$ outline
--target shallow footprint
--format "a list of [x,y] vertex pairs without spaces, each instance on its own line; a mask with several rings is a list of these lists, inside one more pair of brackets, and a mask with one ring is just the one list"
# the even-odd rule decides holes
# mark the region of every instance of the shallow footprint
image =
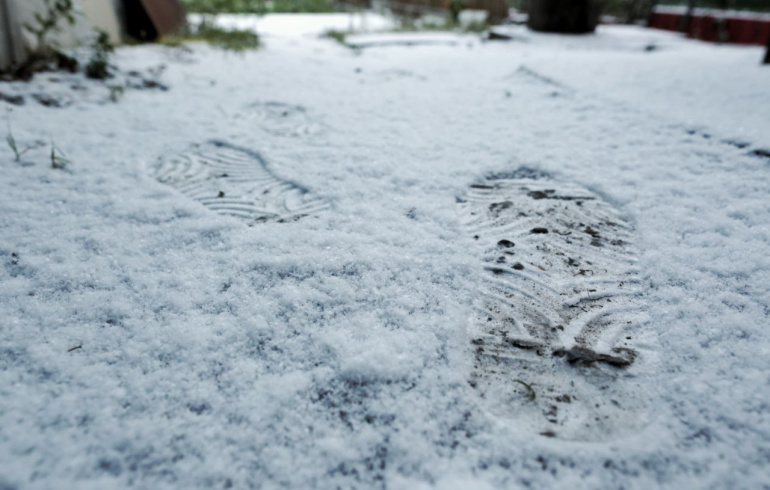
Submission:
[[475,359],[470,383],[494,414],[509,418],[545,436],[577,440],[604,440],[639,429],[645,422],[649,387],[644,381],[652,364],[652,335],[646,327],[633,242],[633,228],[620,213],[596,194],[576,185],[559,182],[544,173],[524,167],[512,173],[493,175],[472,186],[465,197],[456,199],[467,231],[476,240],[487,276],[478,294],[472,337]]
[[219,214],[234,216],[247,221],[250,225],[269,221],[282,222],[294,221],[321,212],[329,207],[327,202],[312,195],[309,190],[298,184],[279,177],[272,172],[260,154],[222,141],[213,140],[207,143],[195,146],[188,152],[159,160],[152,168],[155,178],[161,182],[171,186]]
[[241,115],[242,118],[255,120],[263,130],[274,135],[288,137],[297,137],[314,135],[322,132],[323,126],[309,115],[305,107],[273,101],[251,103]]

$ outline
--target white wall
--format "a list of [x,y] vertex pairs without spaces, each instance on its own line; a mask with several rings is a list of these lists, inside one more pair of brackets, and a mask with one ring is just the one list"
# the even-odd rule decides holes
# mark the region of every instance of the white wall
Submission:
[[[18,64],[26,51],[35,49],[35,37],[21,27],[26,23],[34,24],[34,12],[45,12],[45,4],[43,0],[0,0],[0,69],[4,69],[13,64]],[[108,32],[113,43],[119,43],[121,39],[121,30],[119,18],[119,0],[74,0],[75,7],[78,12],[75,25],[71,26],[63,19],[59,24],[62,30],[50,37],[64,47],[72,47],[78,44],[89,41],[93,35],[93,27],[97,27]],[[9,15],[8,24],[3,16],[6,11]]]
[[120,7],[120,3],[116,0],[109,1],[105,0],[80,0],[81,8],[85,13],[88,20],[92,26],[106,31],[110,35],[110,39],[115,45],[121,41],[121,30],[118,11]]
[[[91,31],[89,23],[85,15],[76,15],[76,25],[70,26],[64,19],[58,24],[61,30],[50,37],[56,41],[64,47],[71,47],[76,45],[81,40],[87,39]],[[20,25],[29,24],[35,25],[34,16],[35,12],[41,13],[45,11],[45,3],[41,0],[10,0],[15,6],[17,20]],[[34,44],[36,38],[24,29],[24,34],[28,47],[32,49],[36,48]],[[74,7],[82,12],[81,6],[77,0]]]

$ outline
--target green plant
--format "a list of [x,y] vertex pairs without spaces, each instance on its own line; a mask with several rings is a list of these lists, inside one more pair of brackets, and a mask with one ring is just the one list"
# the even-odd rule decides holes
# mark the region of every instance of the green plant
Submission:
[[17,144],[11,128],[10,115],[10,109],[7,109],[7,130],[6,141],[8,145],[13,152],[15,156],[15,161],[19,162],[22,156],[34,147],[28,146],[20,150]]
[[448,5],[449,3],[449,9],[451,18],[454,23],[457,23],[459,20],[459,16],[460,12],[464,7],[464,2],[461,0],[449,0]]
[[77,60],[70,56],[60,51],[58,43],[50,38],[51,34],[60,30],[62,23],[74,25],[76,12],[73,5],[73,0],[43,0],[43,12],[36,12],[33,17],[33,22],[23,24],[23,28],[34,37],[36,42],[35,49],[30,54],[29,59],[10,73],[12,77],[22,80],[30,80],[37,72],[55,69],[64,70],[75,72],[78,66]]
[[55,144],[51,143],[51,151],[50,155],[51,165],[53,169],[66,169],[67,166],[71,164],[71,160],[67,159],[59,150],[59,154],[57,154],[57,148]]
[[111,76],[109,69],[109,56],[113,53],[115,48],[111,43],[107,31],[96,29],[96,37],[92,45],[93,53],[86,67],[85,72],[88,78],[103,80]]
[[7,133],[6,140],[9,146],[15,155],[15,159],[17,162],[20,161],[21,154],[17,146],[9,124]]
[[186,29],[181,31],[174,35],[163,37],[160,41],[161,44],[177,47],[181,45],[185,42],[194,41],[202,41],[229,51],[241,52],[258,48],[260,43],[259,37],[254,31],[246,29],[226,29],[216,26],[211,20],[205,19],[199,25],[192,29]]
[[44,0],[45,10],[42,14],[37,11],[34,15],[35,24],[25,23],[23,27],[35,37],[37,53],[41,55],[49,55],[56,51],[57,46],[55,42],[47,38],[50,34],[61,29],[60,22],[65,21],[70,25],[74,25],[75,21],[75,13],[73,4],[73,0]]
[[277,13],[328,13],[342,11],[333,0],[276,0],[269,4],[268,12]]
[[259,47],[259,37],[253,30],[243,29],[224,29],[215,25],[211,22],[202,22],[198,27],[196,33],[202,39],[215,46],[231,51],[240,52],[255,49]]
[[186,9],[190,12],[205,14],[230,13],[251,13],[256,14],[279,13],[323,13],[336,12],[341,10],[338,4],[333,0],[181,0]]
[[522,385],[527,389],[529,402],[530,401],[535,401],[536,399],[536,393],[532,386],[529,384],[523,381],[518,379],[514,379],[513,381]]
[[329,29],[324,32],[320,37],[332,39],[341,44],[344,45],[346,44],[346,39],[347,33],[339,30]]
[[117,103],[122,96],[124,95],[125,91],[125,86],[121,85],[107,85],[110,92],[109,96],[111,101]]

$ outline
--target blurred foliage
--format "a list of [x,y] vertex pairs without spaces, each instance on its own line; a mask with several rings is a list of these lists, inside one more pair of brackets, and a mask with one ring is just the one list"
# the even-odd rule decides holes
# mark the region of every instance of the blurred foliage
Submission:
[[92,55],[85,69],[86,76],[93,79],[104,80],[110,77],[109,62],[109,57],[114,51],[114,47],[111,43],[107,32],[98,28],[96,31],[96,37],[92,44]]
[[173,35],[163,36],[159,41],[160,44],[171,46],[182,46],[185,42],[196,41],[202,41],[229,51],[241,52],[258,48],[260,43],[259,36],[251,30],[231,29],[226,29],[216,26],[211,20],[206,19],[195,27],[190,28],[186,28]]
[[257,14],[276,13],[318,13],[335,12],[340,10],[334,0],[181,0],[186,9],[190,12],[207,14],[222,13],[253,13]]
[[332,39],[341,44],[344,45],[346,44],[346,40],[347,32],[333,29],[329,29],[324,32],[320,37]]
[[448,4],[451,17],[451,20],[455,23],[457,23],[459,19],[459,13],[464,7],[462,0],[448,0]]
[[34,12],[34,23],[26,23],[22,26],[36,38],[36,48],[37,54],[44,55],[57,50],[58,47],[56,42],[49,39],[49,34],[61,31],[61,24],[65,22],[70,25],[75,25],[75,10],[72,0],[44,0],[44,12]]
[[486,21],[474,21],[460,27],[460,30],[471,33],[479,33],[484,32],[490,27]]

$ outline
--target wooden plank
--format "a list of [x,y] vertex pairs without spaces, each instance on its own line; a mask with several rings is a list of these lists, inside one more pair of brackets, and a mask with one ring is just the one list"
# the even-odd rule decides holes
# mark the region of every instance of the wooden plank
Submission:
[[140,0],[148,16],[152,22],[158,34],[163,35],[172,33],[184,25],[186,21],[186,14],[184,8],[178,0]]
[[172,33],[184,25],[186,21],[186,15],[184,9],[178,0],[124,0],[124,19],[128,35],[142,41],[151,41],[163,35]]

